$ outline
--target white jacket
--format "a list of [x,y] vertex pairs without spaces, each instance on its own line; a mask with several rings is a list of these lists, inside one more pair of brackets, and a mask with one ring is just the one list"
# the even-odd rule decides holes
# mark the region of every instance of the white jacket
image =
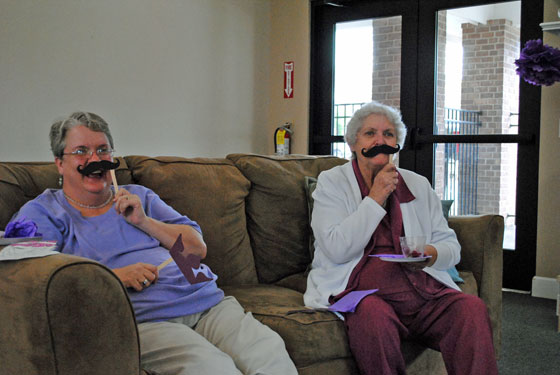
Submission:
[[[311,270],[307,280],[307,289],[304,295],[304,305],[314,308],[324,308],[329,306],[328,298],[332,295],[337,295],[345,289],[352,271],[363,255],[365,248],[377,226],[386,214],[385,209],[369,197],[362,199],[359,187],[352,166],[352,162],[348,163],[323,172],[319,175],[316,188],[313,194],[314,204],[311,224],[315,238],[315,252]],[[453,230],[449,228],[443,215],[440,200],[426,178],[408,170],[398,169],[415,199],[407,203],[400,203],[402,213],[404,230],[407,236],[425,236],[427,244],[434,246],[438,252],[437,261],[430,267],[423,268],[425,272],[449,287],[460,290],[446,271],[460,261],[460,246]]]

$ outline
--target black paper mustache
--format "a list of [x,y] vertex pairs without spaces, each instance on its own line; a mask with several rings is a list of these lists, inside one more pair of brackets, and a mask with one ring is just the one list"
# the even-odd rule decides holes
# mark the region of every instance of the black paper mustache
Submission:
[[96,161],[88,163],[85,167],[79,166],[77,168],[78,172],[83,175],[86,176],[97,171],[105,171],[115,169],[120,165],[120,161],[117,159],[113,162],[106,160]]
[[374,157],[379,154],[392,154],[396,153],[400,150],[400,146],[401,145],[397,144],[397,147],[392,147],[388,145],[384,144],[385,145],[374,146],[368,150],[367,151],[364,147],[361,151],[362,155],[365,157],[370,158]]

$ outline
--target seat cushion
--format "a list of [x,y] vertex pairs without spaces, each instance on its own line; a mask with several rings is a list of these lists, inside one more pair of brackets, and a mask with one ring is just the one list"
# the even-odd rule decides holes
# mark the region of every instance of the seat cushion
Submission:
[[247,311],[251,312],[260,321],[278,333],[284,340],[289,354],[298,368],[336,359],[352,357],[348,346],[344,324],[337,316],[329,312],[316,312],[310,309],[308,313],[292,313],[292,311],[304,310],[302,293],[283,287],[259,284],[260,285],[229,286],[224,288],[226,295],[233,295]]
[[[358,374],[353,357],[350,351],[344,322],[332,313],[325,311],[315,311],[307,309],[303,306],[303,294],[294,290],[278,286],[258,284],[259,285],[229,286],[224,288],[225,294],[235,296],[246,311],[251,311],[254,317],[278,333],[283,339],[289,354],[301,374],[322,374],[327,373],[351,375]],[[417,342],[411,341],[404,341],[401,346],[408,372],[412,374],[445,374],[443,363],[440,353],[429,349]],[[333,370],[325,372],[325,368]],[[332,369],[327,364],[333,364]]]

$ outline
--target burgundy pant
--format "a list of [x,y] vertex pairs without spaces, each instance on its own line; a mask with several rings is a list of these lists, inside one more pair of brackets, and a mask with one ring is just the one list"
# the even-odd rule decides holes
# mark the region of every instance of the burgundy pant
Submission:
[[498,374],[495,356],[490,322],[486,306],[480,298],[459,292],[448,293],[438,298],[426,300],[413,290],[383,296],[373,294],[363,299],[357,307],[355,312],[345,314],[345,321],[351,350],[362,374],[405,374],[405,363],[401,351],[401,339],[414,339],[441,352],[449,375],[476,374]]

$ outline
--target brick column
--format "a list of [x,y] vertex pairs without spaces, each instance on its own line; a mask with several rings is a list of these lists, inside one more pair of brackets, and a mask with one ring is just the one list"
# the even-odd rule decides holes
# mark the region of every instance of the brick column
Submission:
[[[434,134],[446,134],[445,123],[445,57],[447,37],[447,33],[446,29],[447,23],[446,11],[438,11],[437,45],[436,98],[436,109],[435,116],[436,126],[434,130]],[[440,198],[444,198],[444,156],[445,150],[443,144],[434,145],[435,149],[434,180],[434,189]]]
[[394,16],[396,17],[381,18],[372,20],[373,30],[373,61],[372,84],[372,99],[397,108],[400,108],[401,60],[401,50],[402,16]]
[[[489,20],[486,25],[463,24],[464,69],[462,87],[462,109],[482,111],[480,119],[482,123],[480,134],[497,134],[510,132],[509,117],[509,112],[517,112],[518,88],[514,74],[513,57],[518,55],[519,47],[519,31],[507,20]],[[506,206],[505,199],[510,197],[504,196],[503,203],[501,195],[511,190],[511,177],[504,173],[508,166],[510,152],[507,147],[499,144],[481,144],[479,147],[477,213],[493,213],[505,215],[504,211]]]

